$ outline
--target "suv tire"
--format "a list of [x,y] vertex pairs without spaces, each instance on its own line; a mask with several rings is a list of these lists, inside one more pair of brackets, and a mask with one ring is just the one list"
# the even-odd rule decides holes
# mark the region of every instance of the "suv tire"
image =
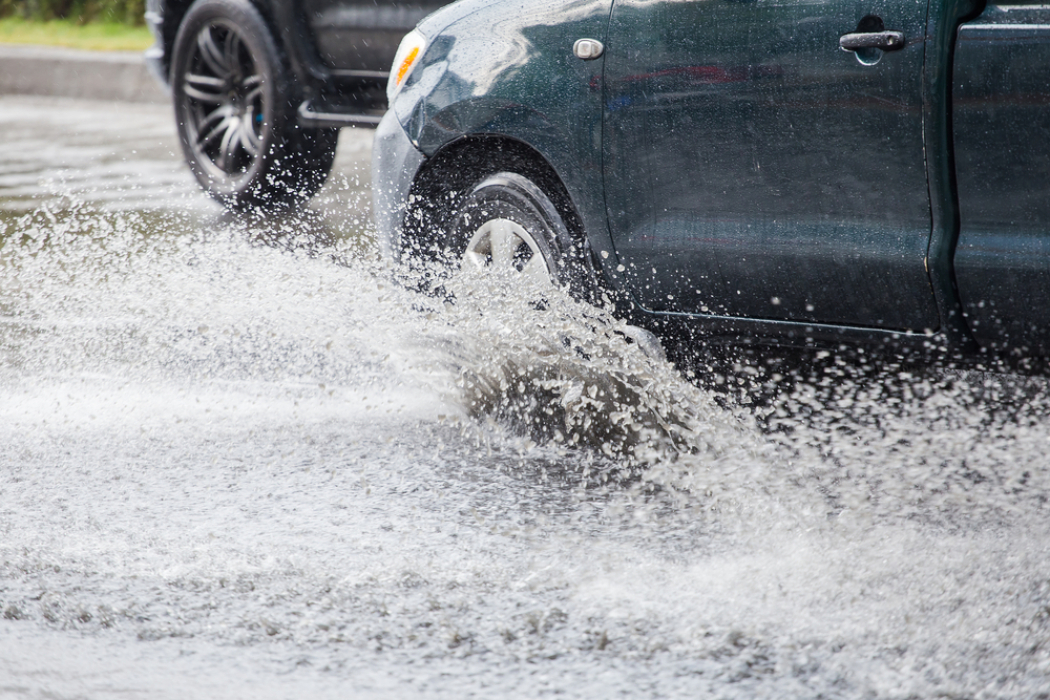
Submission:
[[301,100],[282,55],[261,13],[247,0],[198,0],[189,10],[176,36],[171,73],[171,81],[176,120],[184,155],[197,180],[208,193],[228,207],[238,209],[254,207],[277,208],[303,202],[315,194],[324,183],[333,165],[338,135],[338,129],[302,129],[296,122],[296,108]]

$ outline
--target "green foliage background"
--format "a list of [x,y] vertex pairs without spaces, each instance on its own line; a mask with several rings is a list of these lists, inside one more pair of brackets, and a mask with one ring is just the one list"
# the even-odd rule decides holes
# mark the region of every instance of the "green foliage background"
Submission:
[[0,0],[0,17],[17,17],[29,20],[46,21],[58,19],[70,20],[78,24],[93,22],[119,23],[135,26],[144,24],[145,0]]

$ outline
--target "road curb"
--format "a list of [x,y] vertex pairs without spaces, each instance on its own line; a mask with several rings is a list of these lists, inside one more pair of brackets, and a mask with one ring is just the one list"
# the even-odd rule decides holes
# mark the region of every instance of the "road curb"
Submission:
[[170,103],[170,96],[148,71],[142,53],[89,51],[51,47],[0,44],[0,95],[37,95],[163,104]]

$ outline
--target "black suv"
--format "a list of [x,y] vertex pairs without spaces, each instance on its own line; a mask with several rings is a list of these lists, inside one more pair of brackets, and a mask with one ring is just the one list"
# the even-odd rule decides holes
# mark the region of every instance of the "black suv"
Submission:
[[350,125],[375,126],[386,109],[385,85],[400,40],[425,16],[449,0],[147,0],[146,18],[157,42],[146,54],[151,70],[171,88],[179,133],[186,159],[202,187],[225,204],[235,208],[282,205],[304,201],[317,192],[326,179],[333,163],[339,127]]

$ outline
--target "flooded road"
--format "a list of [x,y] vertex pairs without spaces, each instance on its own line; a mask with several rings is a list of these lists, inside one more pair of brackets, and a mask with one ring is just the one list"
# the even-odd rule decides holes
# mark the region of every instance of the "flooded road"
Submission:
[[344,131],[333,179],[302,215],[253,219],[228,216],[202,194],[181,162],[167,108],[2,97],[0,114],[0,698],[401,698],[405,697],[1050,698],[1050,422],[1045,379],[819,360],[766,405],[748,367],[695,381],[625,342],[614,319],[558,296],[541,309],[479,281],[464,281],[449,305],[396,288],[376,254],[368,223],[369,131]]

